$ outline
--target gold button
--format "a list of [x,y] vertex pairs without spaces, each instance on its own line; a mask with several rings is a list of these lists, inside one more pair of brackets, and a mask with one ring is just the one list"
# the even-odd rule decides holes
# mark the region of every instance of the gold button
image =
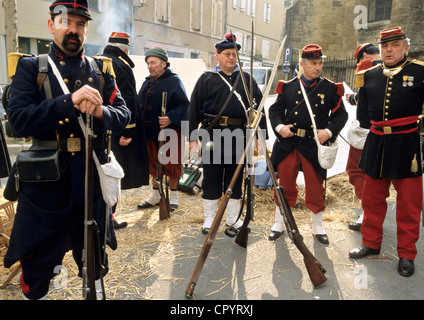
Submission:
[[73,152],[70,154],[73,156],[75,156],[75,153]]
[[385,109],[389,109],[389,106],[386,106]]
[[74,136],[74,134],[70,134],[70,138],[73,138]]
[[301,91],[298,91],[299,96],[301,93]]
[[300,102],[298,101],[294,102],[297,104]]
[[391,97],[391,94],[389,93],[387,93],[387,97]]
[[389,113],[387,112],[385,112],[386,117]]
[[64,81],[66,84],[69,83],[69,79],[65,78]]
[[93,82],[93,78],[91,77],[89,77],[88,80],[90,83]]
[[66,64],[65,61],[60,61],[60,65],[63,66],[67,65]]
[[386,100],[386,103],[390,103],[390,100]]
[[388,87],[388,90],[391,91],[393,89],[390,87]]
[[298,115],[298,112],[297,111],[293,114]]
[[69,118],[65,118],[65,122],[69,123],[70,122]]
[[61,119],[59,122],[59,125],[63,125],[64,123]]
[[93,138],[97,138],[99,136],[97,134],[93,134]]

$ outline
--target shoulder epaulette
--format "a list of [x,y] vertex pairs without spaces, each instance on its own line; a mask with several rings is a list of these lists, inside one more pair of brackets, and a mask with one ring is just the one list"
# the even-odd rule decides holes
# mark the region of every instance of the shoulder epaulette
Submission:
[[412,63],[417,64],[421,66],[424,66],[424,62],[416,59],[415,59],[410,62]]
[[31,55],[19,53],[20,52],[15,52],[13,53],[9,53],[8,56],[8,77],[12,79],[14,76],[16,72],[17,65],[20,59],[25,56],[26,57],[31,57]]
[[379,67],[381,65],[379,64],[376,65],[370,68],[359,71],[356,74],[355,84],[355,88],[360,88],[364,86],[364,79],[365,73],[369,71]]
[[283,80],[279,80],[277,84],[276,88],[274,92],[278,94],[282,94],[282,91],[283,87],[287,82]]
[[325,77],[323,77],[323,79],[329,82],[334,84],[337,88],[337,90],[336,94],[341,97],[343,96],[345,91],[343,83],[336,83],[333,81]]
[[102,56],[98,55],[100,56],[95,56],[94,58],[102,61],[103,63],[103,67],[102,72],[105,73],[109,74],[114,78],[116,78],[113,67],[112,60],[113,59],[103,56]]
[[294,78],[288,81],[283,80],[279,80],[275,89],[274,92],[278,94],[282,94],[283,87],[284,85],[297,79],[297,77]]
[[123,58],[122,57],[122,56],[117,57],[128,66],[131,67],[129,63]]

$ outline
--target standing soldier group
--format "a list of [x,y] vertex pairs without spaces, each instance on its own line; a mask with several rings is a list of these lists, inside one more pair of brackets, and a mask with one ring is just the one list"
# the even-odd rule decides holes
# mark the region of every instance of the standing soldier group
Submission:
[[[238,143],[245,138],[250,109],[262,101],[262,94],[254,80],[237,65],[238,51],[241,47],[234,34],[229,33],[215,46],[218,65],[199,77],[189,100],[181,80],[170,68],[167,52],[161,48],[152,48],[145,54],[149,74],[137,95],[133,70],[134,64],[129,57],[129,34],[113,32],[102,54],[93,59],[85,56],[83,47],[91,17],[87,1],[58,0],[51,3],[48,27],[54,39],[48,56],[45,82],[39,83],[41,58],[23,56],[10,71],[13,76],[8,107],[8,115],[11,126],[20,137],[32,137],[32,150],[51,148],[59,151],[58,171],[61,175],[54,181],[33,182],[26,180],[16,164],[12,168],[5,196],[17,191],[18,207],[4,266],[9,267],[18,261],[22,264],[21,286],[27,299],[42,299],[46,294],[56,266],[61,265],[66,252],[71,249],[78,268],[82,269],[85,160],[85,138],[79,119],[87,114],[93,119],[93,148],[101,163],[108,162],[107,145],[111,147],[127,176],[120,182],[123,190],[149,184],[149,176],[156,178],[158,161],[158,134],[164,128],[176,131],[177,159],[167,164],[165,173],[169,176],[171,210],[178,207],[177,185],[181,172],[181,128],[183,121],[189,120],[190,150],[198,152],[197,143],[202,143],[203,171],[203,233],[207,234],[215,218],[218,202],[231,181],[245,146]],[[362,177],[357,184],[364,214],[360,223],[362,246],[348,253],[351,258],[358,259],[380,253],[390,184],[397,190],[396,218],[398,230],[399,273],[404,276],[413,275],[422,206],[422,157],[417,127],[424,101],[424,63],[408,60],[409,40],[401,27],[383,30],[380,37],[381,63],[372,63],[379,49],[371,44],[360,45],[355,53],[358,63],[357,78],[360,90],[350,101],[357,105],[357,120],[367,135],[363,150],[351,147],[348,173],[354,171]],[[320,165],[316,140],[322,145],[334,143],[348,118],[342,98],[344,94],[343,86],[321,76],[325,57],[320,46],[311,43],[303,48],[300,63],[303,74],[289,81],[280,81],[276,89],[277,99],[269,110],[270,125],[277,137],[272,150],[271,160],[291,207],[296,204],[298,193],[296,179],[300,170],[305,176],[305,204],[311,212],[312,233],[320,243],[329,244],[329,239],[323,225],[327,171]],[[98,172],[94,169],[93,182],[94,216],[100,230],[99,249],[105,242],[114,249],[117,245],[114,230],[119,224],[112,224],[113,216],[102,196]],[[235,183],[227,209],[226,225],[237,232],[242,224],[239,215],[243,181],[241,174]],[[284,232],[284,223],[277,207],[274,224],[269,235],[269,240],[277,240]],[[154,181],[151,195],[138,208],[150,208],[159,204],[160,196]],[[106,257],[100,254],[96,259],[96,280],[104,268],[108,270]],[[266,129],[264,117],[258,128]],[[252,83],[249,93],[245,83]],[[167,113],[160,113],[165,103]],[[164,102],[162,92],[167,94]],[[168,154],[171,160],[176,155]]]

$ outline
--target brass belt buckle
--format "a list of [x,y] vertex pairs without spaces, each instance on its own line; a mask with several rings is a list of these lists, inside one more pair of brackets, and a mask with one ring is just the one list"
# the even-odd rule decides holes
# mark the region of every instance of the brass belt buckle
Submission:
[[297,129],[296,135],[299,137],[303,137],[301,138],[305,137],[306,133],[306,130],[304,129]]
[[226,116],[221,116],[219,120],[219,125],[224,126],[228,126],[228,118],[230,117]]
[[68,138],[67,141],[67,151],[70,152],[77,152],[81,151],[81,140],[78,136],[77,138]]
[[384,126],[383,128],[383,132],[386,134],[391,134],[392,132],[392,130],[390,126]]

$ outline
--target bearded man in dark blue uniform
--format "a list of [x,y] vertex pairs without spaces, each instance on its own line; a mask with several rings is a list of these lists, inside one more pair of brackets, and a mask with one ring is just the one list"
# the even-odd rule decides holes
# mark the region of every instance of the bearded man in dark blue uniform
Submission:
[[[106,161],[105,150],[106,146],[105,135],[106,131],[119,132],[126,128],[130,118],[130,113],[125,104],[116,85],[110,60],[95,60],[100,72],[96,71],[92,64],[84,54],[83,45],[88,32],[88,23],[91,18],[87,2],[82,0],[74,1],[59,0],[50,5],[49,31],[53,34],[54,41],[48,55],[52,63],[48,67],[47,78],[50,84],[50,91],[47,85],[39,89],[36,78],[39,74],[39,57],[22,57],[18,62],[10,91],[10,99],[8,109],[9,122],[17,135],[25,137],[32,136],[33,144],[54,145],[61,150],[60,154],[63,165],[60,177],[56,182],[19,182],[18,206],[9,246],[4,262],[5,267],[9,267],[19,260],[22,266],[21,285],[25,297],[29,299],[42,299],[48,292],[49,282],[55,275],[54,270],[62,264],[62,260],[67,250],[71,250],[81,273],[82,261],[85,187],[85,141],[84,134],[78,121],[78,116],[89,114],[93,116],[93,148],[102,164]],[[93,214],[100,230],[99,242],[103,245],[106,217],[106,205],[102,197],[97,170],[93,167]],[[114,250],[117,245],[109,210],[108,218],[107,242]],[[54,63],[70,93],[65,94],[52,68]],[[100,261],[96,254],[96,279],[100,278]],[[12,173],[9,179],[15,179]],[[106,260],[106,273],[108,269]]]

